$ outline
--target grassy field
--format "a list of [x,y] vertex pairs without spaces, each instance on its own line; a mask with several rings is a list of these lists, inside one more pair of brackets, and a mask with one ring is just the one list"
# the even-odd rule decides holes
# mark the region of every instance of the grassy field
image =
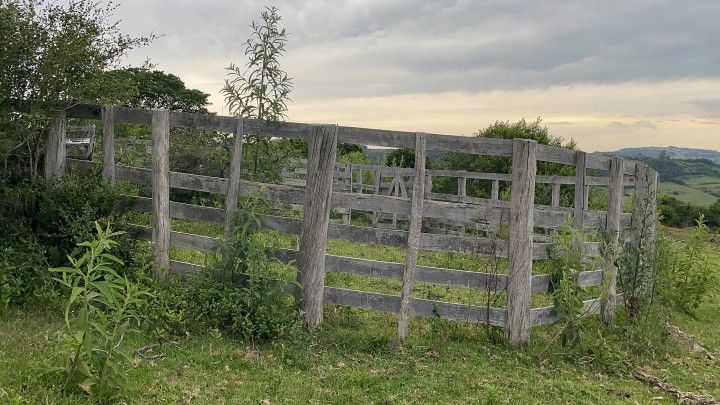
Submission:
[[718,198],[699,188],[690,185],[671,182],[663,182],[659,184],[659,193],[672,196],[684,202],[702,206],[708,206],[715,202]]
[[[430,403],[675,403],[673,397],[631,377],[631,370],[641,368],[676,385],[681,389],[720,397],[720,362],[693,356],[689,350],[666,336],[652,337],[630,344],[622,331],[625,323],[621,312],[618,325],[605,331],[602,339],[617,355],[617,367],[600,366],[601,349],[581,356],[567,356],[556,341],[557,325],[533,329],[531,346],[523,350],[510,349],[482,327],[433,319],[412,321],[410,341],[398,348],[392,343],[396,333],[396,316],[369,311],[327,306],[325,322],[321,328],[268,344],[253,345],[214,333],[187,336],[143,355],[136,355],[127,370],[126,400],[133,403]],[[62,324],[61,311],[43,308],[17,311],[0,320],[0,402],[21,398],[21,403],[85,403],[84,397],[61,397],[57,389],[49,384],[45,374],[51,364],[52,348]],[[673,322],[716,353],[720,353],[720,335],[716,332],[720,319],[720,297],[716,294],[698,310],[696,318],[676,313],[672,315]],[[397,293],[398,282],[330,274],[328,284]],[[351,248],[355,254],[392,261],[402,261],[402,249],[351,246],[334,240],[329,247],[330,252],[341,254]],[[469,258],[424,252],[423,263],[444,266],[450,264],[463,268],[474,265]],[[435,294],[452,300],[474,300],[468,292],[423,285],[416,293],[420,296]],[[202,261],[202,256],[175,249],[172,255],[183,260]],[[142,336],[135,336],[127,343],[131,347],[141,347],[151,342]],[[279,245],[293,245],[293,238],[275,238]],[[197,232],[197,227],[190,224],[173,224],[174,230],[187,225]],[[599,341],[599,337],[590,335],[583,338]],[[215,234],[216,229],[209,227],[206,234]],[[533,305],[543,305],[544,297]],[[720,264],[720,254],[713,259]]]
[[688,176],[681,184],[670,182],[662,182],[659,186],[660,193],[672,196],[688,203],[705,206],[712,204],[717,201],[720,194],[720,178],[709,176]]

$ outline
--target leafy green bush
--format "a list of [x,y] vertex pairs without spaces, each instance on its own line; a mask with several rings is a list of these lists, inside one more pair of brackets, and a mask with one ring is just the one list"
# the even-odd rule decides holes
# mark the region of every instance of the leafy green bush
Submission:
[[582,289],[576,280],[577,274],[582,271],[592,270],[594,266],[594,261],[588,257],[585,251],[584,243],[590,239],[584,230],[574,228],[569,224],[565,224],[553,236],[553,246],[550,252],[551,280],[551,288],[554,307],[562,325],[560,337],[563,345],[571,347],[575,346],[580,342],[582,330],[582,322],[587,312],[581,297]]
[[[0,237],[0,309],[24,304],[31,299],[52,291],[52,284],[46,271],[48,267],[64,266],[69,264],[66,254],[75,255],[83,250],[76,244],[93,238],[95,221],[122,222],[122,217],[130,209],[115,189],[102,182],[98,173],[82,176],[71,171],[61,180],[49,180],[39,179],[36,184],[0,182],[0,227],[3,231]],[[129,264],[123,270],[131,270],[136,273],[144,268],[147,258],[137,254],[142,244],[128,235],[119,235],[117,255]]]
[[290,333],[298,324],[299,316],[292,297],[287,291],[287,284],[274,269],[281,264],[270,259],[259,237],[259,213],[266,209],[267,203],[262,200],[246,199],[238,211],[232,236],[220,242],[216,249],[209,265],[199,276],[187,279],[177,278],[156,282],[154,302],[150,304],[148,319],[151,327],[156,334],[181,334],[187,331],[204,331],[216,329],[244,340],[268,340]]
[[69,390],[78,388],[95,397],[105,398],[116,393],[123,380],[122,367],[129,362],[128,354],[123,347],[124,336],[135,330],[134,326],[140,323],[140,309],[149,295],[145,289],[119,275],[114,268],[125,264],[109,252],[118,245],[113,239],[122,233],[113,232],[109,226],[105,230],[96,222],[97,235],[93,240],[77,244],[85,250],[79,258],[70,257],[71,267],[50,268],[51,272],[59,273],[60,277],[54,279],[70,290],[65,310],[65,330],[62,336],[59,349],[61,356],[65,359],[64,366],[56,368],[64,377],[64,387]]
[[654,269],[657,275],[656,294],[664,304],[691,315],[709,295],[717,284],[716,276],[717,272],[713,267],[717,265],[708,256],[710,250],[709,241],[710,233],[702,215],[696,222],[696,227],[689,232],[689,239],[680,246],[667,236],[661,235],[657,241],[653,259]]

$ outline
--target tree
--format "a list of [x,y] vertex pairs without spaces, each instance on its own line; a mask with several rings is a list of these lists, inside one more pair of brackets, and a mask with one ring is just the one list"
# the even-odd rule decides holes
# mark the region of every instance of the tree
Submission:
[[48,103],[59,109],[66,108],[76,102],[95,102],[102,98],[106,83],[103,71],[116,66],[129,49],[149,43],[155,37],[135,37],[123,34],[119,31],[117,22],[113,20],[114,3],[103,5],[91,0],[71,0],[67,3],[61,2],[26,0],[0,0],[0,99],[0,153],[4,158],[3,178],[7,178],[11,175],[20,179],[27,176],[34,182],[38,173],[38,167],[43,155],[46,130],[48,126]]
[[[292,86],[292,80],[280,66],[280,60],[283,55],[287,41],[287,34],[285,29],[279,26],[281,18],[276,7],[267,7],[262,13],[260,23],[253,21],[250,26],[252,33],[246,44],[244,55],[249,58],[244,70],[233,63],[227,69],[229,73],[222,90],[228,107],[231,113],[245,117],[261,119],[270,122],[280,121],[285,118],[287,110],[287,103]],[[247,138],[254,150],[254,172],[257,173],[259,162],[259,144],[262,143],[267,151],[269,147],[268,140],[255,135]]]
[[408,168],[413,168],[415,164],[415,153],[414,149],[403,148],[399,148],[394,150],[386,155],[385,162],[387,166],[401,167]]
[[[571,149],[576,148],[573,140],[563,144],[563,138],[551,136],[546,126],[542,125],[542,120],[539,118],[529,124],[524,118],[514,123],[498,121],[484,129],[476,132],[473,136],[480,137],[506,139],[522,138],[534,140],[540,144],[549,145]],[[462,170],[487,173],[511,173],[512,165],[512,159],[507,157],[491,156],[481,156],[472,154],[456,153],[446,154],[445,159],[438,164],[439,168],[453,170]],[[574,168],[569,166],[545,162],[538,162],[538,174],[547,175],[574,175]],[[490,196],[490,183],[481,181],[467,181],[467,195],[486,197]],[[456,193],[456,182],[448,178],[439,178],[433,185],[433,189],[445,193]],[[550,195],[550,188],[546,185],[538,185],[538,200],[548,199]],[[564,197],[570,199],[569,195]]]
[[119,98],[118,103],[137,108],[163,108],[186,112],[207,113],[208,94],[196,89],[189,89],[180,78],[172,74],[161,71],[144,68],[126,68],[106,72],[107,80],[115,83],[120,87],[125,88],[126,93]]

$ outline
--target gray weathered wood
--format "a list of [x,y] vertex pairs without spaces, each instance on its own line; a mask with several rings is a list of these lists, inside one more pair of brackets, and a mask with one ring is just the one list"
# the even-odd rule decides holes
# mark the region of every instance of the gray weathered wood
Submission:
[[651,260],[654,249],[656,210],[657,173],[644,164],[637,164],[635,168],[635,191],[631,223],[631,255],[638,264],[637,268],[638,276],[641,281],[640,286],[644,295],[649,295],[652,290],[653,273],[651,265]]
[[415,167],[410,224],[408,238],[401,296],[401,302],[398,321],[398,339],[401,341],[407,338],[410,319],[412,287],[414,282],[415,275],[420,242],[425,181],[426,138],[424,133],[416,133],[415,158]]
[[619,253],[620,246],[619,242],[621,227],[622,202],[624,187],[624,159],[617,157],[613,157],[610,164],[610,180],[608,194],[609,198],[608,203],[606,230],[606,235],[610,251],[603,268],[604,272],[604,291],[601,302],[603,321],[607,324],[612,323],[614,315],[617,292],[616,286],[617,280],[617,264],[614,256]]
[[233,228],[233,223],[238,206],[239,192],[241,179],[242,149],[244,140],[243,119],[241,116],[236,119],[236,126],[233,137],[233,146],[230,164],[226,197],[225,204],[225,224],[224,233],[226,238],[231,236]]
[[561,206],[560,205],[560,200],[561,184],[558,183],[552,184],[551,206],[556,208]]
[[514,347],[527,345],[530,337],[530,308],[533,250],[533,242],[535,179],[537,168],[536,152],[538,144],[534,141],[514,138],[513,147],[511,206],[509,252],[509,261],[507,299],[507,315],[505,329],[507,343]]
[[[555,312],[555,307],[544,307],[542,308],[535,308],[531,310],[531,326],[538,326],[551,324],[559,319]],[[589,315],[600,313],[601,309],[600,300],[599,298],[584,300],[583,302],[585,309],[585,313]]]
[[587,177],[586,172],[586,162],[587,154],[582,151],[576,151],[576,175],[574,205],[574,226],[577,228],[584,228],[585,211],[586,213],[585,202],[587,199],[587,192],[586,181]]
[[114,106],[110,105],[103,105],[101,111],[102,117],[103,139],[103,152],[102,175],[103,179],[110,184],[114,185],[116,181],[115,160],[115,146],[114,125],[115,121],[114,114]]
[[337,126],[333,125],[311,127],[308,148],[308,175],[305,193],[303,220],[299,243],[300,249],[298,280],[301,290],[298,297],[305,315],[305,323],[309,326],[316,326],[323,322],[323,294],[325,274],[325,255],[332,191],[332,173],[336,158],[337,138]]
[[62,177],[65,171],[66,153],[66,131],[67,125],[65,111],[54,111],[51,121],[46,142],[44,161],[44,175],[46,178],[57,177]]
[[491,186],[491,200],[499,200],[499,181],[497,180],[493,180]]
[[[505,322],[505,310],[498,308],[490,308],[464,304],[437,301],[422,299],[412,299],[411,304],[413,314],[420,317],[431,318],[436,318],[480,324],[490,323],[495,326],[502,326]],[[331,287],[325,287],[325,299],[327,303],[331,304],[369,309],[397,314],[400,304],[400,296],[358,291],[347,289]]]
[[169,251],[170,245],[170,219],[169,196],[170,182],[169,159],[169,110],[152,110],[152,148],[153,152],[152,161],[153,168],[152,175],[153,219],[153,239],[156,255],[156,272],[161,275],[166,275],[170,265]]

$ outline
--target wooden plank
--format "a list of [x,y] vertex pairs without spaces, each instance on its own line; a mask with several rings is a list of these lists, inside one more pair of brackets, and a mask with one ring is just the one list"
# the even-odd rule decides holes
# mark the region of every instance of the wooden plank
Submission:
[[103,134],[103,152],[102,175],[103,179],[112,185],[114,185],[116,180],[115,163],[115,146],[114,123],[114,107],[111,105],[103,105],[101,109]]
[[586,173],[586,163],[587,153],[580,151],[576,151],[576,173],[574,205],[574,226],[577,228],[584,228],[585,211],[586,213],[585,202],[587,200]]
[[[425,266],[416,265],[415,281],[424,283],[477,289],[494,292],[505,292],[507,285],[507,275]],[[326,255],[326,271],[331,272],[336,272],[369,277],[374,277],[401,280],[404,267],[403,263],[396,263],[332,255]],[[576,276],[576,280],[581,287],[589,287],[601,285],[603,281],[603,272],[599,270],[581,272]],[[547,293],[550,289],[550,275],[533,275],[531,293]],[[284,263],[291,264],[297,260],[298,251],[287,249],[273,249],[270,254],[277,259]]]
[[652,291],[653,272],[651,264],[651,260],[654,249],[656,210],[657,173],[644,164],[636,164],[636,177],[635,192],[631,222],[631,255],[638,263],[638,269],[641,285],[636,287],[642,288],[642,294],[648,296]]
[[601,302],[603,321],[608,325],[612,323],[614,317],[617,288],[616,289],[618,267],[614,255],[619,253],[620,245],[619,240],[621,229],[622,204],[624,184],[624,159],[617,157],[613,157],[610,166],[610,181],[608,197],[608,205],[606,229],[606,235],[610,251],[611,257],[606,258],[606,262],[604,265],[604,292],[601,298]]
[[571,166],[575,166],[575,151],[550,145],[537,144],[537,160],[563,164]]
[[[560,319],[555,313],[554,307],[544,307],[542,308],[535,308],[531,310],[532,327],[551,324]],[[600,299],[598,298],[583,301],[585,308],[585,315],[591,315],[600,313]]]
[[332,173],[335,162],[338,137],[337,126],[333,125],[312,127],[310,134],[308,149],[308,175],[304,201],[304,212],[299,244],[301,253],[298,262],[298,283],[301,287],[301,291],[298,297],[305,315],[305,323],[309,326],[316,326],[322,323],[323,315],[323,293],[325,274],[325,255],[332,191]]
[[[471,305],[412,298],[411,303],[413,315],[428,318],[436,318],[481,324],[487,323],[497,326],[503,325],[505,321],[505,310],[498,308],[490,308]],[[325,287],[325,299],[327,303],[392,313],[397,313],[400,305],[400,296],[358,291],[334,287]]]
[[[183,232],[171,231],[169,244],[178,247],[186,249],[196,250],[208,253],[213,251],[219,241],[219,239],[211,237],[186,233]],[[152,241],[153,228],[134,224],[128,227],[129,232],[138,239]]]
[[233,140],[233,146],[229,172],[225,206],[226,213],[225,218],[225,225],[224,232],[226,239],[232,235],[234,217],[237,210],[240,191],[242,155],[242,148],[244,140],[243,123],[243,119],[239,116],[235,121],[235,126]]
[[203,270],[203,266],[198,265],[174,260],[170,260],[170,274],[184,276],[195,276],[199,274]]
[[416,133],[415,158],[415,168],[410,223],[406,253],[405,267],[403,272],[402,285],[401,300],[398,323],[398,338],[401,342],[407,338],[411,313],[411,303],[412,288],[415,276],[420,243],[422,220],[422,214],[424,198],[426,151],[426,136],[422,133]]
[[506,342],[513,347],[524,346],[529,343],[530,331],[530,308],[533,250],[533,243],[535,178],[537,170],[537,162],[536,158],[537,144],[534,140],[514,139],[513,144],[513,150],[511,203],[508,280],[507,299],[507,315],[505,327]]
[[44,166],[44,174],[45,178],[62,177],[65,171],[66,157],[66,134],[67,122],[64,110],[53,112],[51,120],[45,147]]
[[170,184],[169,173],[169,110],[152,110],[152,145],[153,151],[152,164],[153,168],[152,179],[153,217],[153,241],[155,246],[156,260],[156,273],[165,277],[170,265],[169,251],[170,243],[170,220],[169,197]]

